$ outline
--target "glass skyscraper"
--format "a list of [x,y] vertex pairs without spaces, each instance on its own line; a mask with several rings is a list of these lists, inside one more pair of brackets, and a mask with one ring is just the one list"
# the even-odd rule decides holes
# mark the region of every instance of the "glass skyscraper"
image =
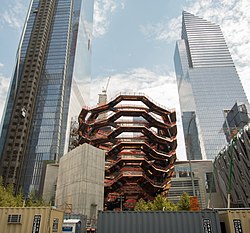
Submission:
[[177,41],[174,58],[175,68],[178,86],[182,115],[184,134],[186,141],[187,154],[192,159],[214,159],[220,150],[226,143],[223,128],[223,124],[225,120],[225,112],[233,106],[236,101],[242,102],[248,105],[248,102],[234,64],[222,33],[219,26],[206,20],[184,11],[182,17],[182,33],[181,40]]
[[[71,116],[78,115],[79,111],[84,104],[83,99],[88,103],[90,78],[90,62],[92,35],[93,9],[93,0],[33,0],[30,4],[17,55],[15,70],[10,87],[2,124],[0,143],[0,153],[1,157],[0,172],[3,177],[4,184],[12,183],[17,191],[21,186],[25,194],[32,190],[39,191],[42,172],[45,161],[57,161],[64,153],[67,144],[66,135]],[[79,94],[78,85],[80,85],[83,97]]]

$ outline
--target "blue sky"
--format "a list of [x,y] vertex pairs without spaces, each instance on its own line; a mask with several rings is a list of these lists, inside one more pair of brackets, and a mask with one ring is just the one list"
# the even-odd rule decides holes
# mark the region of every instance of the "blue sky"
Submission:
[[[182,10],[186,10],[203,18],[219,24],[221,27],[228,45],[248,98],[250,100],[250,67],[250,0],[244,0],[149,0],[96,0],[95,4],[93,45],[92,52],[92,87],[91,106],[96,103],[98,94],[106,84],[109,76],[111,76],[110,84],[107,93],[110,98],[120,92],[143,92],[159,103],[170,108],[175,107],[179,112],[179,107],[177,91],[175,80],[173,59],[175,40],[180,39],[181,27],[181,16]],[[1,117],[11,75],[12,75],[16,52],[23,24],[30,0],[1,0],[0,19],[0,117]],[[179,158],[185,158],[184,145],[179,145]],[[183,135],[179,133],[179,142],[183,141]]]

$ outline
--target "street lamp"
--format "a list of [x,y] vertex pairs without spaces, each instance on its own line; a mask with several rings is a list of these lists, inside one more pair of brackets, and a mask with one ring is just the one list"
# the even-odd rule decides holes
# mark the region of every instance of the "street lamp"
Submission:
[[192,170],[191,161],[191,138],[189,132],[191,124],[191,122],[195,119],[195,115],[194,112],[191,118],[190,118],[187,131],[186,140],[186,151],[189,163],[190,172],[192,185],[193,196],[195,196],[195,189],[194,182],[194,178]]
[[125,198],[122,194],[118,199],[119,202],[120,200],[120,210],[123,211],[123,202]]

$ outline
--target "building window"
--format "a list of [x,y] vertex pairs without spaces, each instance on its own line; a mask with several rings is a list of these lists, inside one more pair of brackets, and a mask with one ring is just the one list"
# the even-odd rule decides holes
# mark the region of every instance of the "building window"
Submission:
[[21,223],[21,215],[17,214],[10,214],[12,215],[8,215],[8,223]]
[[208,193],[212,192],[213,193],[217,192],[216,191],[215,183],[214,181],[213,174],[212,172],[208,172],[207,174],[206,172],[206,179],[205,183],[206,191]]
[[[179,171],[179,177],[190,177],[191,176],[191,172],[187,171]],[[193,175],[194,177],[194,172]]]

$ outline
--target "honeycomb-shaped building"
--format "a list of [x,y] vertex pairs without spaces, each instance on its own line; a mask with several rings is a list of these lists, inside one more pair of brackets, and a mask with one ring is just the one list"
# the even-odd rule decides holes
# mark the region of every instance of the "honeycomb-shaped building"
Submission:
[[176,138],[177,131],[176,124],[176,114],[175,110],[168,110],[156,104],[144,95],[134,95],[122,94],[109,102],[97,107],[91,109],[83,108],[79,116],[79,144],[88,143],[96,147],[106,150],[105,167],[105,209],[112,210],[118,208],[129,210],[133,209],[136,201],[142,198],[145,200],[152,200],[159,193],[167,194],[173,174],[177,143]]

